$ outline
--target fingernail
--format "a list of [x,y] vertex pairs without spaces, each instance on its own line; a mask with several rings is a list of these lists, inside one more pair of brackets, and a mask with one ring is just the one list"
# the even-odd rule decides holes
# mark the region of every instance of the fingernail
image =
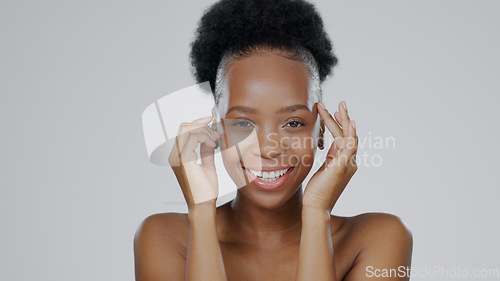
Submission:
[[321,108],[326,110],[326,108],[324,104],[320,101],[318,104],[318,106],[322,107]]
[[352,125],[354,129],[356,129],[356,125],[354,120],[352,120]]
[[347,111],[347,108],[346,103],[347,102],[343,101],[343,106],[346,111]]

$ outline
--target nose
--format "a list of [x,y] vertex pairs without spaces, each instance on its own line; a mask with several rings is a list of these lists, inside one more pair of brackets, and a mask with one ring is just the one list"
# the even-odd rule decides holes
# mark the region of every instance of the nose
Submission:
[[263,128],[260,128],[260,130],[257,130],[258,146],[258,151],[255,151],[256,156],[259,156],[264,159],[274,159],[278,157],[284,153],[284,149],[281,135],[275,130]]

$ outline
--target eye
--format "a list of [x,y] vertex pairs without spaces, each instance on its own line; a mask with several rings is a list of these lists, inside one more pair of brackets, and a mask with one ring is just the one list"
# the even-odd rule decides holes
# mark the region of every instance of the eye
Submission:
[[292,121],[288,123],[285,125],[290,125],[290,127],[295,128],[295,127],[304,126],[304,124],[300,122],[296,121]]
[[233,122],[232,125],[233,126],[244,128],[246,128],[254,125],[251,122],[243,120],[237,120]]

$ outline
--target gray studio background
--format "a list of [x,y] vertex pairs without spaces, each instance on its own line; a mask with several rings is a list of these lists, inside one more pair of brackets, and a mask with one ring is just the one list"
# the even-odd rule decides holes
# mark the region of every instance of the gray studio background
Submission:
[[[188,54],[195,27],[203,11],[212,1],[113,1],[2,1],[0,5],[0,92],[1,154],[0,199],[0,280],[134,280],[132,237],[140,222],[149,215],[161,212],[186,211],[184,205],[167,203],[184,200],[171,169],[152,165],[147,158],[142,131],[141,113],[149,104],[169,93],[194,84],[189,71]],[[499,225],[498,128],[500,42],[498,34],[500,2],[496,1],[345,1],[313,0],[321,14],[339,59],[334,75],[324,85],[324,99],[327,107],[334,110],[340,100],[346,100],[351,116],[356,122],[360,139],[394,137],[396,146],[380,149],[360,146],[360,154],[378,155],[384,162],[378,167],[360,167],[334,209],[335,215],[350,216],[366,212],[386,212],[398,215],[408,224],[414,234],[413,269],[500,269]],[[421,275],[411,280],[447,280],[442,275]],[[491,276],[464,280],[499,280]]]

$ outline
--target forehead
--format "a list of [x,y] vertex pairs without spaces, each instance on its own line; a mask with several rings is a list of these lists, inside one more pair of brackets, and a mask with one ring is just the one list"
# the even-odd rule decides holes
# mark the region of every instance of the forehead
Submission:
[[248,57],[240,58],[230,63],[227,70],[227,85],[230,93],[229,102],[231,104],[242,101],[268,99],[293,100],[307,105],[308,84],[309,82],[307,68],[302,61],[289,59],[279,54],[265,54],[261,55],[253,55]]

